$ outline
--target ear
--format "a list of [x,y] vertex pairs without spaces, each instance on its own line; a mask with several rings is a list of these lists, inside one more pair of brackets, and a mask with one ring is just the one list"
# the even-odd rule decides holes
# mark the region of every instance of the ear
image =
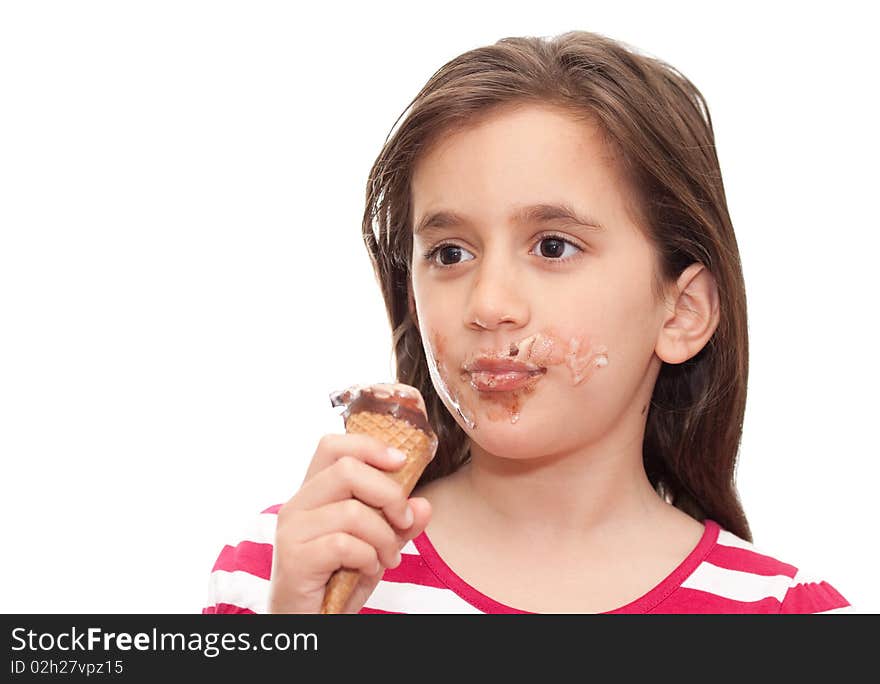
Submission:
[[693,263],[684,270],[666,296],[666,313],[657,340],[656,353],[664,361],[671,364],[683,363],[697,354],[708,342],[718,325],[720,318],[717,286],[713,275],[701,263]]
[[415,306],[415,301],[413,293],[411,276],[407,280],[407,285],[408,293],[407,291],[409,313],[411,318],[417,329],[419,329],[418,317]]

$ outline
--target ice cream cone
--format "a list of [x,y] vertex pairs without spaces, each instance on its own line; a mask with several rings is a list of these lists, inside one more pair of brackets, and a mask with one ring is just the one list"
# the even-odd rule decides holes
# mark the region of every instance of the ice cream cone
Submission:
[[[354,386],[330,396],[334,406],[347,405],[344,415],[346,433],[368,434],[405,453],[407,458],[403,465],[396,471],[385,471],[386,475],[401,486],[405,496],[409,496],[427,465],[433,459],[438,443],[437,438],[427,421],[424,403],[421,396],[415,388],[401,384],[378,384],[370,386]],[[341,568],[332,574],[326,588],[321,610],[324,614],[341,613],[361,577],[357,570]]]

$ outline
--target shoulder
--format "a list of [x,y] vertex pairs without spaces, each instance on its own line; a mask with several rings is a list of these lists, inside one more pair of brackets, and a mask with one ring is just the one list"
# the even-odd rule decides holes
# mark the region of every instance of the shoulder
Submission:
[[277,512],[282,505],[278,504],[265,509],[244,524],[241,529],[232,536],[220,551],[210,574],[207,605],[202,609],[202,614],[227,613],[265,613],[267,610]]
[[681,585],[685,597],[704,608],[704,612],[747,613],[812,613],[849,612],[851,607],[848,601],[824,578],[814,576],[798,566],[780,558],[733,534],[710,523],[718,531],[714,543],[707,546],[705,555]]

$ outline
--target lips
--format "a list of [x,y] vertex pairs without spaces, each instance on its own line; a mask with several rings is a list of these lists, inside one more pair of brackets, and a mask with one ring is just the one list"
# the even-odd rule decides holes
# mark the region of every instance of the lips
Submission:
[[477,360],[465,367],[468,372],[486,372],[499,374],[513,372],[523,373],[536,372],[541,372],[545,370],[540,367],[533,364],[528,364],[510,359],[499,359],[485,357]]
[[470,382],[474,389],[484,392],[499,392],[512,391],[524,387],[537,381],[536,378],[545,374],[547,370],[533,364],[529,364],[507,358],[497,358],[485,357],[476,360],[465,367],[470,376]]
[[471,387],[482,392],[504,392],[511,391],[535,384],[542,375],[546,374],[547,369],[532,363],[523,362],[504,353],[498,354],[489,354],[477,358],[464,366],[464,370],[469,374]]
[[470,377],[471,385],[479,391],[488,392],[503,392],[517,390],[535,382],[546,373],[546,369],[540,369],[535,371],[470,371]]

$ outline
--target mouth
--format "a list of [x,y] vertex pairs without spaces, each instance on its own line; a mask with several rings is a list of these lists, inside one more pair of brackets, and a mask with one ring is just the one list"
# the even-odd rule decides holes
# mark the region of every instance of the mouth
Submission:
[[471,387],[482,392],[504,392],[513,391],[537,382],[546,372],[546,368],[535,370],[475,370],[469,371]]

